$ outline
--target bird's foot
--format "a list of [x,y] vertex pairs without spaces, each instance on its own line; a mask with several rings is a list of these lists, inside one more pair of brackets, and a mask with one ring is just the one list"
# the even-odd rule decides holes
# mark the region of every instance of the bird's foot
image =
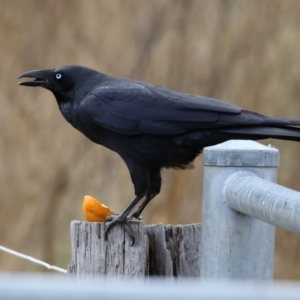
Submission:
[[106,218],[105,223],[106,225],[106,222],[109,222],[105,229],[105,240],[107,241],[109,231],[117,224],[119,224],[127,233],[131,240],[131,246],[133,246],[135,242],[135,238],[134,233],[128,221],[130,218],[125,215],[119,214],[121,215],[116,214],[118,215],[113,215]]
[[131,214],[131,215],[127,218],[131,220],[142,221],[142,217],[138,211],[135,211],[135,212]]

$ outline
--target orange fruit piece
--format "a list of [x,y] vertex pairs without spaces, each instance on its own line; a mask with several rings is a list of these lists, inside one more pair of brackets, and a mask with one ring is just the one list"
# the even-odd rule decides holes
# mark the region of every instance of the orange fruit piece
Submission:
[[86,196],[84,197],[83,204],[83,208],[82,206],[84,216],[87,221],[92,222],[104,222],[106,218],[107,217],[116,213],[113,211],[107,206],[101,203],[96,199],[91,196]]

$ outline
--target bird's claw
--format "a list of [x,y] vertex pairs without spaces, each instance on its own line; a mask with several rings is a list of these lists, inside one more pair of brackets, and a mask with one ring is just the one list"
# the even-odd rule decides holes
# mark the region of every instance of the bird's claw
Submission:
[[129,220],[142,221],[142,216],[137,212],[135,212],[131,214],[128,218]]
[[113,215],[106,218],[105,223],[106,225],[106,222],[109,222],[105,229],[105,241],[107,241],[109,232],[116,224],[120,224],[120,225],[127,233],[131,240],[131,246],[133,246],[135,242],[135,237],[132,229],[129,223],[128,222],[129,218],[127,216],[123,217],[122,215]]

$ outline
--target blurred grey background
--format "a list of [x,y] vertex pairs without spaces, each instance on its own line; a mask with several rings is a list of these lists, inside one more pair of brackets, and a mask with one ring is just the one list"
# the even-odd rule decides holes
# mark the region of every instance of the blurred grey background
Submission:
[[[69,223],[75,219],[83,220],[81,208],[84,195],[93,195],[116,211],[121,211],[133,195],[133,189],[127,169],[121,159],[115,154],[91,142],[65,122],[51,93],[41,89],[30,89],[17,86],[17,76],[21,73],[33,69],[57,67],[70,64],[84,65],[114,76],[133,78],[179,91],[219,98],[247,109],[270,115],[291,118],[300,118],[300,66],[300,0],[239,0],[88,0],[61,1],[57,0],[0,0],[0,129],[0,177],[1,181],[0,198],[0,244],[66,268],[70,260]],[[143,215],[145,223],[191,223],[201,221],[202,166],[200,156],[196,161],[196,169],[188,171],[176,171],[168,170],[163,172],[163,188],[161,194],[153,200]],[[279,279],[300,279],[300,237],[278,229],[276,243],[276,260],[275,277]],[[281,151],[281,166],[279,170],[279,183],[296,190],[300,190],[300,145],[296,143],[268,140]],[[40,267],[0,251],[0,271],[42,271]]]

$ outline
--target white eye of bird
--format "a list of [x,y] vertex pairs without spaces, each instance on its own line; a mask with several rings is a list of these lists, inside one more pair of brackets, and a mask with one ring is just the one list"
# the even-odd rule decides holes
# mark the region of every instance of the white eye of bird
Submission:
[[58,78],[58,80],[62,78],[62,74],[61,73],[57,73],[55,76],[57,80]]

